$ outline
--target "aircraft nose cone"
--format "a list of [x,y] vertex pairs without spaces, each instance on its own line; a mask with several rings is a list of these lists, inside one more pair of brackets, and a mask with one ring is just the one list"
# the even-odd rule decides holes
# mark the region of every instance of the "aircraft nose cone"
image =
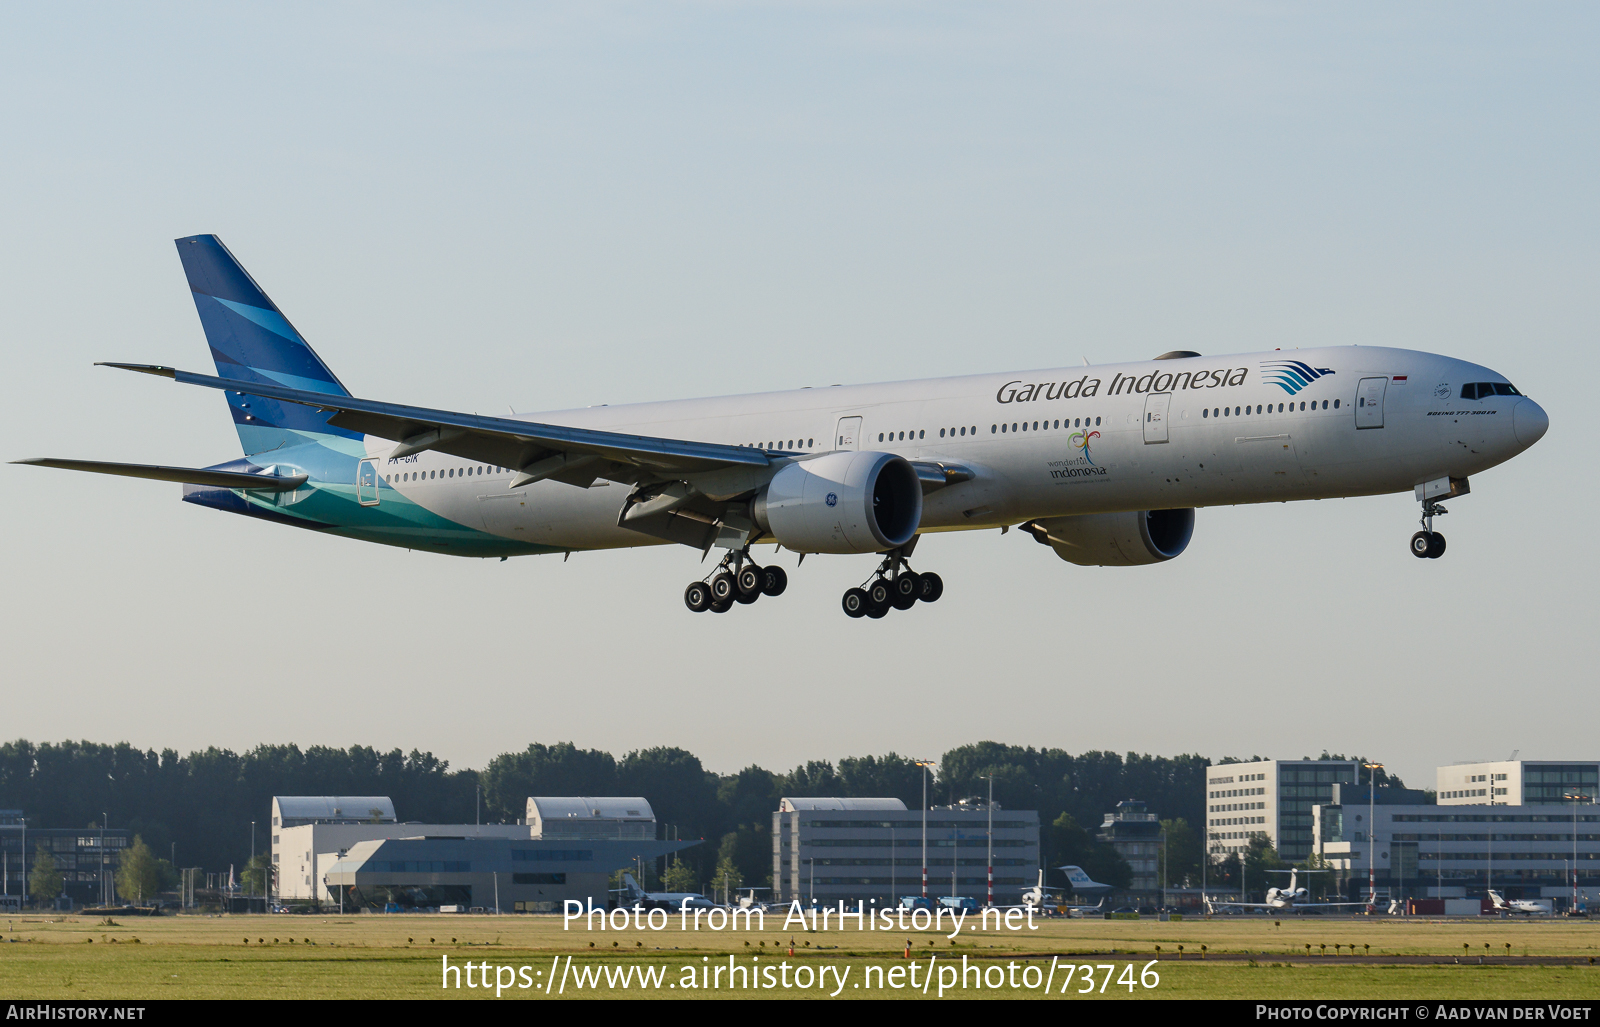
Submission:
[[1513,429],[1518,442],[1524,446],[1530,446],[1544,436],[1549,426],[1549,418],[1544,409],[1531,399],[1524,398],[1513,409]]

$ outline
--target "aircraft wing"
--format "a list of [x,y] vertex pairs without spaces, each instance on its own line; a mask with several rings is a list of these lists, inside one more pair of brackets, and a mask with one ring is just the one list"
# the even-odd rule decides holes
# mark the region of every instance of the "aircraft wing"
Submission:
[[1349,902],[1340,902],[1306,903],[1296,901],[1293,905],[1293,909],[1325,908],[1348,907],[1365,907],[1369,905],[1367,901]]
[[725,470],[764,471],[787,453],[730,445],[636,435],[409,406],[199,374],[161,366],[105,362],[106,366],[171,378],[178,382],[273,399],[332,412],[329,425],[398,442],[391,456],[405,456],[431,449],[520,471],[510,485],[514,488],[547,478],[586,487],[598,477],[624,482],[674,480],[683,476]]
[[1276,906],[1266,903],[1220,902],[1212,900],[1207,900],[1207,905],[1214,908],[1234,908],[1283,910],[1284,907]]

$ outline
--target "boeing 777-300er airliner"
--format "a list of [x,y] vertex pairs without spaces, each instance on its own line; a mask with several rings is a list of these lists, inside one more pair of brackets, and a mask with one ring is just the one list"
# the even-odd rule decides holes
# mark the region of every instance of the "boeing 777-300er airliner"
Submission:
[[913,572],[907,561],[924,533],[1018,526],[1069,563],[1134,566],[1171,560],[1189,546],[1198,507],[1415,492],[1424,526],[1409,541],[1415,557],[1437,558],[1446,542],[1432,527],[1442,500],[1467,494],[1469,479],[1529,448],[1548,430],[1546,411],[1489,368],[1430,353],[1358,345],[1213,357],[1179,349],[1144,362],[823,388],[493,417],[355,398],[214,235],[175,241],[218,375],[140,364],[108,364],[223,391],[246,457],[202,469],[58,459],[22,463],[180,482],[185,502],[366,541],[465,557],[502,557],[674,543],[727,555],[684,593],[689,610],[721,612],[785,590],[786,572],[754,562],[751,544],[772,542],[799,554],[876,554],[877,571],[842,597],[847,615],[875,617],[941,596],[938,574]]

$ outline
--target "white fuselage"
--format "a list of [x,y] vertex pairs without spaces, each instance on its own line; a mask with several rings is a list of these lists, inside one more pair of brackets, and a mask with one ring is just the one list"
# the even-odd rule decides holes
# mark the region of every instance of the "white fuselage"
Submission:
[[[966,468],[973,477],[925,495],[921,531],[996,527],[1031,519],[1134,510],[1165,509],[1409,492],[1421,482],[1474,475],[1508,459],[1538,440],[1549,420],[1533,401],[1517,394],[1461,399],[1463,384],[1506,381],[1490,369],[1452,358],[1395,348],[1350,347],[1172,359],[615,406],[517,416],[529,421],[784,451],[799,459],[837,449],[876,450]],[[659,544],[659,540],[616,526],[627,488],[600,482],[586,489],[548,480],[511,491],[512,469],[489,468],[433,451],[391,461],[394,440],[367,437],[364,448],[394,487],[414,503],[457,523],[533,544],[580,549]],[[1294,360],[1318,372],[1309,382],[1291,381],[1273,368]]]

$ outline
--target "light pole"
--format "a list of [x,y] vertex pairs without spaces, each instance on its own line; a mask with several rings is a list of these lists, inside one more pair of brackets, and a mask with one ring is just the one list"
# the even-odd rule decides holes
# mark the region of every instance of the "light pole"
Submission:
[[1369,875],[1368,913],[1372,910],[1376,902],[1375,873],[1376,845],[1375,816],[1376,771],[1384,767],[1379,763],[1363,763],[1369,774],[1369,816],[1368,821]]
[[1492,808],[1495,803],[1494,792],[1493,774],[1488,775],[1490,779],[1487,791],[1488,803],[1491,808],[1485,818],[1486,830],[1486,892],[1485,899],[1492,904],[1493,900],[1490,894],[1492,890],[1492,854],[1493,832],[1493,815]]
[[931,761],[921,760],[914,761],[923,771],[922,826],[921,895],[925,901],[928,897],[927,868],[927,829],[928,821],[927,817],[928,809],[927,796],[928,768],[932,765]]
[[899,905],[899,899],[896,894],[896,840],[894,823],[891,819],[889,824],[891,839],[891,853],[890,866],[891,880],[890,899],[895,905]]
[[1162,911],[1166,909],[1168,904],[1167,895],[1167,873],[1169,860],[1167,842],[1168,838],[1167,829],[1163,826],[1161,830],[1161,873]]
[[1577,810],[1579,801],[1593,801],[1593,797],[1584,795],[1574,790],[1562,796],[1572,802],[1572,834],[1573,852],[1571,878],[1572,890],[1572,898],[1569,912],[1576,912],[1579,900],[1578,885],[1578,834],[1577,830],[1578,818]]
[[993,880],[993,862],[992,858],[993,838],[993,777],[992,772],[987,778],[989,787],[988,792],[987,847],[986,859],[987,865],[987,907],[994,907]]
[[[19,900],[21,907],[26,907],[27,901],[28,851],[26,845],[26,834],[25,817],[20,817],[17,825],[21,832],[20,854],[21,880],[20,896]],[[5,894],[9,895],[9,863],[7,855],[7,864],[3,875],[5,882],[4,888]]]

